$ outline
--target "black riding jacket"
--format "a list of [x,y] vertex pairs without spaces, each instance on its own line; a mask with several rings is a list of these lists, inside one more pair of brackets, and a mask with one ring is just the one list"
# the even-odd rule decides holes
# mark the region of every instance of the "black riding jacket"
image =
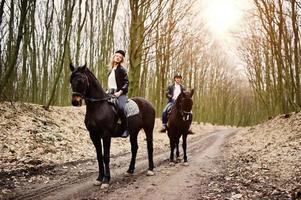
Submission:
[[[168,98],[168,102],[172,102],[173,101],[172,98],[174,93],[175,87],[175,83],[172,83],[174,84],[168,86],[166,93],[166,97]],[[185,91],[185,87],[181,84],[180,83],[181,92]]]
[[[117,92],[121,90],[122,90],[123,93],[121,94],[127,94],[128,90],[129,82],[128,78],[127,71],[122,65],[118,65],[115,71],[115,76],[117,87]],[[111,72],[111,71],[107,74],[109,75]]]

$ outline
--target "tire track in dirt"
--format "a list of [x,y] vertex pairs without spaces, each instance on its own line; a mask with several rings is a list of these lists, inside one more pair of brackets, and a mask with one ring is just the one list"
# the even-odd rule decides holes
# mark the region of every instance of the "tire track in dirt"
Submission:
[[185,166],[178,164],[175,166],[169,166],[168,163],[164,163],[158,167],[158,172],[156,177],[139,176],[120,185],[121,186],[114,191],[105,193],[103,192],[97,192],[88,196],[74,196],[75,199],[80,199],[84,198],[89,199],[108,199],[112,200],[127,199],[143,199],[147,200],[160,199],[204,199],[200,192],[201,182],[200,178],[206,178],[210,174],[218,173],[218,166],[215,162],[221,154],[220,150],[226,140],[235,134],[237,130],[230,129],[213,133],[202,139],[190,143],[192,148],[189,149],[188,160],[189,158],[189,166]]
[[[110,187],[106,190],[102,190],[98,187],[93,186],[93,183],[97,176],[95,165],[96,164],[84,166],[88,171],[79,177],[73,176],[72,178],[55,182],[51,185],[34,190],[17,194],[12,199],[93,199],[101,197],[102,198],[124,198],[124,195],[127,191],[122,190],[128,186],[135,185],[135,183],[141,181],[142,186],[152,181],[145,181],[146,177],[146,172],[148,164],[147,155],[136,159],[136,171],[134,175],[128,176],[125,174],[130,160],[130,154],[124,154],[122,155],[111,158],[111,175],[112,179]],[[228,130],[219,131],[200,136],[193,139],[193,141],[188,141],[188,158],[191,163],[189,167],[196,164],[202,166],[203,159],[207,157],[213,157],[217,154],[220,147],[229,135],[231,135],[237,131],[237,129],[226,129]],[[170,152],[167,149],[166,151],[156,152],[154,155],[154,161],[157,168],[155,170],[156,175],[152,177],[148,177],[148,179],[160,180],[165,176],[159,177],[163,174],[160,170],[169,168],[168,164],[168,160]],[[175,177],[180,173],[180,178],[175,178],[176,182],[181,178],[182,174],[181,170],[188,168],[183,166],[175,167],[173,173]],[[152,197],[153,193],[152,190],[142,191],[142,192],[148,194]],[[159,185],[163,183],[158,182],[152,185]],[[200,170],[199,166],[195,170]],[[194,156],[197,154],[201,154],[198,156]],[[206,168],[207,162],[204,166]],[[168,175],[167,179],[171,177]],[[168,194],[165,190],[164,193]],[[163,192],[163,187],[161,187]]]

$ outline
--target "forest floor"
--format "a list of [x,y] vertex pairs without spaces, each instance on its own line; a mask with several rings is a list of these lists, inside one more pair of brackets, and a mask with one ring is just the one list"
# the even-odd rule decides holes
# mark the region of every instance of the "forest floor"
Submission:
[[1,142],[0,151],[0,199],[146,199],[290,199],[301,199],[301,113],[277,117],[257,126],[244,128],[237,128],[193,123],[192,128],[194,134],[188,136],[188,152],[189,166],[184,165],[180,162],[174,166],[170,166],[168,161],[169,153],[169,141],[167,135],[159,132],[161,120],[157,119],[154,134],[154,144],[155,176],[146,176],[147,162],[146,142],[143,134],[139,134],[139,146],[136,173],[131,176],[125,174],[130,158],[130,145],[128,139],[118,138],[112,139],[111,154],[111,173],[112,179],[110,187],[104,190],[92,185],[97,175],[97,164],[95,158],[95,150],[83,123],[84,119],[85,107],[51,107],[50,111],[46,111],[39,105],[15,103],[13,105],[3,101],[0,105],[0,138]]

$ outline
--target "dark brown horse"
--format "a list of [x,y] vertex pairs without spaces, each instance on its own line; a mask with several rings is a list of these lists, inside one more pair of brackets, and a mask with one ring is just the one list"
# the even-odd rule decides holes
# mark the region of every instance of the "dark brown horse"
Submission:
[[181,136],[182,136],[182,140],[183,154],[184,163],[187,164],[187,155],[186,151],[187,147],[187,137],[192,120],[192,107],[193,103],[192,98],[194,92],[193,88],[190,93],[188,92],[182,92],[178,97],[175,104],[172,109],[168,120],[167,129],[168,136],[170,140],[170,151],[171,149],[170,158],[170,162],[174,164],[174,151],[176,148],[176,155],[178,159],[179,157],[179,141]]
[[[86,106],[85,124],[88,131],[89,131],[90,137],[96,149],[99,171],[99,175],[96,182],[97,185],[102,184],[102,187],[107,187],[110,180],[110,169],[109,165],[110,159],[110,153],[111,137],[114,136],[114,129],[116,128],[118,117],[111,106],[108,102],[109,96],[105,92],[99,82],[90,70],[85,65],[80,67],[75,68],[71,63],[70,68],[72,72],[70,80],[72,91],[72,106],[81,106],[83,98],[85,100]],[[148,154],[148,159],[149,163],[148,174],[153,175],[153,170],[154,166],[153,159],[153,131],[155,119],[155,111],[153,107],[149,102],[142,98],[131,98],[139,106],[139,114],[128,118],[128,129],[130,133],[130,138],[132,158],[127,173],[134,173],[136,156],[138,148],[137,137],[139,131],[143,128],[146,135]]]

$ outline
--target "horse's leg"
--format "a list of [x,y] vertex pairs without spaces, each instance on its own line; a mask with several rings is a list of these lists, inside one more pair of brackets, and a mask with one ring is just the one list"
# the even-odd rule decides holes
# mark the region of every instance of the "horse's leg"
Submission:
[[149,169],[147,170],[153,171],[154,167],[153,156],[153,128],[148,129],[146,128],[144,129],[145,131],[147,143],[148,157],[149,165]]
[[111,137],[105,137],[103,138],[104,154],[104,161],[105,167],[103,180],[102,181],[103,183],[108,185],[108,184],[110,180],[110,169],[109,165],[110,159],[110,151],[111,141]]
[[135,169],[135,164],[138,147],[138,144],[137,139],[138,131],[131,131],[130,135],[131,151],[132,155],[131,160],[128,171],[127,172],[131,174],[133,174]]
[[181,138],[177,138],[176,141],[176,162],[181,162],[180,154],[179,147],[180,146],[179,143],[179,139]]
[[177,142],[176,145],[176,159],[179,160],[179,142]]
[[[98,163],[99,169],[99,175],[97,179],[97,181],[101,182],[103,180],[104,172],[103,160],[102,149],[101,141],[99,136],[97,135],[99,134],[91,133],[90,131],[90,137],[95,147],[97,156]],[[96,185],[98,184],[96,183],[95,183]]]
[[183,155],[184,153],[183,159],[184,157],[184,163],[187,162],[187,155],[186,151],[187,147],[187,133],[185,133],[185,135],[184,133],[182,137],[183,141],[183,145],[182,143],[183,151]]
[[171,136],[170,139],[170,151],[171,149],[170,156],[170,162],[174,162],[174,154],[175,144],[176,144],[173,138]]

